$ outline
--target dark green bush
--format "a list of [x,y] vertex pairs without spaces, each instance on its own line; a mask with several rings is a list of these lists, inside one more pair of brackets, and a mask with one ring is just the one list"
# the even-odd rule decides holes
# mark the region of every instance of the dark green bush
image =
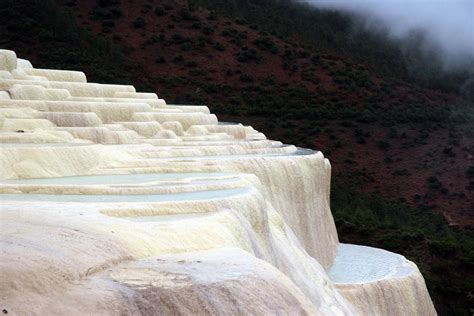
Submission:
[[467,169],[466,173],[469,178],[474,178],[474,165],[472,166],[471,166]]
[[180,63],[184,61],[184,57],[182,55],[178,55],[174,57],[173,60],[174,63]]
[[377,143],[377,147],[382,150],[388,150],[391,146],[388,142],[384,141],[378,141]]
[[270,37],[266,36],[262,36],[253,42],[259,48],[263,50],[269,51],[273,54],[277,54],[278,52],[278,48],[274,42]]
[[209,35],[213,33],[214,31],[214,29],[208,26],[204,26],[206,27],[202,28],[202,33],[206,35]]
[[197,17],[196,17],[192,15],[190,10],[185,8],[184,8],[180,10],[180,16],[183,20],[188,21],[196,21],[198,20]]
[[254,61],[258,63],[262,61],[262,57],[258,54],[256,50],[252,48],[248,49],[249,48],[243,48],[239,53],[237,57],[237,60],[240,62],[245,62]]
[[102,24],[102,27],[109,28],[114,26],[115,24],[114,20],[103,20],[101,24]]
[[144,28],[146,24],[146,22],[144,18],[142,17],[137,17],[133,22],[133,26],[136,28]]
[[164,56],[160,56],[156,59],[156,63],[161,64],[162,64],[166,63],[166,60]]
[[242,74],[241,76],[240,74],[240,80],[243,82],[253,82],[255,81],[254,77],[251,76],[246,74]]
[[158,5],[155,9],[154,11],[155,15],[159,17],[163,16],[167,14],[165,8],[162,6]]
[[428,187],[433,190],[438,190],[442,188],[443,187],[442,184],[436,176],[431,176],[427,179],[428,185]]
[[193,49],[193,47],[192,43],[188,42],[185,42],[181,44],[181,50],[185,51],[189,51]]
[[216,50],[220,51],[224,51],[225,49],[225,48],[224,44],[223,44],[219,42],[215,42],[213,46]]

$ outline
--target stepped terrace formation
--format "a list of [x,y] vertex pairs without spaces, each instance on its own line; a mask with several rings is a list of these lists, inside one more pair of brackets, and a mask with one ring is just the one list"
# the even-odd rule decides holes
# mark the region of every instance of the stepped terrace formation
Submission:
[[218,121],[206,106],[170,105],[153,93],[136,92],[134,86],[88,83],[83,72],[33,68],[29,61],[18,58],[13,51],[0,50],[0,129],[1,251],[1,307],[5,313],[17,315],[55,314],[234,315],[304,314],[315,315],[436,315],[422,276],[415,265],[402,256],[379,249],[339,243],[329,204],[331,165],[322,153],[270,140],[252,127]]

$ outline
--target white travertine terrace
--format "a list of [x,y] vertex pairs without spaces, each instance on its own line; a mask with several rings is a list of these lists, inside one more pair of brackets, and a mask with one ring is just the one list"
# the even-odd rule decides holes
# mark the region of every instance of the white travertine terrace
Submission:
[[436,315],[422,276],[416,266],[402,256],[374,248],[340,244],[329,205],[331,165],[322,153],[270,141],[253,127],[219,122],[206,106],[168,105],[154,93],[138,93],[133,86],[89,84],[83,72],[33,68],[29,61],[17,58],[13,51],[0,50],[0,118],[1,308],[15,315],[60,314],[229,315]]

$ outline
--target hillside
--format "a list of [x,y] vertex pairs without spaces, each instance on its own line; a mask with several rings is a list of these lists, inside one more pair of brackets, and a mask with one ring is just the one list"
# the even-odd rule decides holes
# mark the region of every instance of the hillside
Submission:
[[[472,252],[468,253],[474,221],[473,177],[474,153],[473,106],[449,89],[436,89],[416,80],[408,80],[402,71],[398,74],[385,71],[383,66],[355,52],[333,49],[330,45],[312,46],[299,35],[277,36],[264,31],[264,26],[181,2],[167,1],[102,1],[60,2],[65,7],[71,9],[78,27],[51,2],[47,12],[36,2],[19,4],[15,2],[1,9],[5,21],[0,30],[1,46],[15,50],[39,67],[51,68],[82,69],[89,74],[90,81],[132,83],[141,89],[156,91],[170,103],[193,104],[206,104],[225,121],[239,121],[251,125],[275,139],[320,150],[331,160],[335,190],[333,194],[333,209],[342,240],[352,242],[365,240],[374,245],[400,251],[419,264],[440,313],[466,311],[470,303],[467,292],[471,281],[463,275],[472,267]],[[444,215],[451,225],[465,227],[462,231],[447,228],[446,222],[431,212]],[[327,15],[324,21],[345,21],[343,17]],[[384,213],[381,208],[393,211],[397,216]],[[347,198],[347,194],[361,198]],[[448,307],[450,302],[459,302]]]
[[[78,23],[95,33],[109,37],[124,48],[127,57],[143,69],[147,75],[137,78],[143,87],[163,92],[162,97],[175,103],[206,104],[229,121],[245,116],[245,123],[252,124],[277,139],[319,149],[329,155],[334,166],[335,178],[346,181],[356,181],[365,193],[380,192],[384,197],[405,201],[413,206],[423,206],[443,213],[451,224],[464,226],[474,224],[474,216],[468,212],[474,208],[474,200],[466,198],[472,193],[468,170],[473,161],[474,148],[470,132],[466,130],[468,120],[459,113],[450,113],[449,106],[461,102],[456,95],[428,89],[384,75],[365,60],[346,55],[322,53],[311,50],[294,38],[280,39],[242,21],[223,18],[203,9],[189,10],[185,4],[160,2],[160,6],[154,6],[149,2],[131,2],[121,7],[106,1],[96,6],[96,1],[90,1],[74,10]],[[114,18],[114,10],[121,10],[121,16]]]

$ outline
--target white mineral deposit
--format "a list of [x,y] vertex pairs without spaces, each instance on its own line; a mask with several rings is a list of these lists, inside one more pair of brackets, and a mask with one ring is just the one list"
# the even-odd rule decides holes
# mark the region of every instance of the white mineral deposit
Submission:
[[204,106],[167,105],[157,94],[136,92],[133,86],[89,83],[83,72],[34,68],[28,60],[18,59],[14,51],[0,50],[0,113],[1,309],[13,315],[352,315],[436,315],[423,279],[416,265],[399,255],[370,247],[340,244],[329,205],[331,166],[322,153],[272,141],[251,127],[221,122]]

